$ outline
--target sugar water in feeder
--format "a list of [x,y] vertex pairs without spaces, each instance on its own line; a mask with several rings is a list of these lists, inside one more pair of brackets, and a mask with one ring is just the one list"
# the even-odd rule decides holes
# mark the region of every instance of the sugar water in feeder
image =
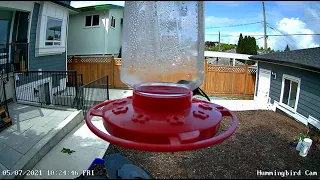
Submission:
[[[237,119],[232,112],[221,106],[194,98],[192,98],[193,91],[203,83],[204,77],[204,6],[202,1],[125,1],[122,37],[122,65],[120,73],[122,82],[133,88],[133,96],[121,99],[106,101],[91,108],[86,115],[86,122],[91,131],[101,138],[113,144],[128,148],[146,151],[171,152],[190,150],[204,148],[221,142],[230,137],[236,129]],[[219,129],[221,120],[225,116],[229,116],[233,119],[229,129],[216,136]],[[104,133],[92,124],[91,116],[103,116],[103,124],[109,134]]]

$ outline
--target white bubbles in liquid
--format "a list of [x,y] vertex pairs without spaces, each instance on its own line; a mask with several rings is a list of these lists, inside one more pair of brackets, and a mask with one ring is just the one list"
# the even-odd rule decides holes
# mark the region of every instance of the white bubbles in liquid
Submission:
[[[151,81],[156,82],[162,81],[158,78],[165,73],[173,73],[182,68],[186,73],[194,71],[194,68],[197,68],[197,77],[194,77],[195,84],[200,85],[203,80],[203,63],[204,59],[199,59],[199,53],[204,50],[200,47],[202,39],[199,39],[199,30],[204,30],[197,26],[202,25],[197,21],[204,21],[204,19],[198,19],[198,10],[199,4],[204,2],[194,2],[168,1],[164,2],[158,1],[142,1],[138,2],[130,1],[126,1],[123,28],[123,38],[121,80],[132,87],[134,84],[149,81],[148,73],[153,75]],[[193,66],[188,67],[184,64],[189,64],[192,62]],[[133,75],[132,70],[140,72]]]

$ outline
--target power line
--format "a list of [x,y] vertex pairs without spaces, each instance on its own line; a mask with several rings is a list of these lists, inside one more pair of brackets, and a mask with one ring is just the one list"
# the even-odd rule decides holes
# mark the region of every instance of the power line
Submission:
[[[315,33],[317,34],[273,34],[267,35],[268,37],[271,36],[294,36],[292,35],[297,36],[304,36],[308,35],[315,36],[319,36],[320,34],[320,33]],[[239,37],[240,35],[225,34],[220,36],[223,36],[228,37],[232,36],[235,37]],[[247,34],[243,34],[243,36],[263,36],[265,35],[254,34],[256,35],[252,34],[253,35]],[[219,35],[217,34],[205,34],[208,35]]]
[[[243,18],[247,17],[248,13],[254,8],[257,6],[255,5],[251,7],[245,14],[241,19],[245,19]],[[256,3],[255,1],[254,3]]]
[[[297,44],[302,48],[305,48],[302,46],[290,37],[288,35],[287,37]],[[281,32],[281,31],[274,27],[270,27],[268,24],[268,27],[274,30],[274,29],[281,33],[281,34],[285,34]]]
[[[300,20],[304,22],[319,21],[320,21],[320,16],[316,16],[314,17],[302,18],[298,18],[298,20]],[[268,21],[268,24],[275,24],[280,21]]]
[[[291,44],[287,42],[284,38],[280,36],[283,41],[284,41],[289,45]],[[268,27],[274,31],[275,33],[276,31],[268,26]],[[274,43],[278,44],[279,48],[281,46],[277,43],[276,42]]]
[[231,27],[235,27],[249,25],[261,23],[263,21],[258,21],[260,22],[256,22],[241,24],[229,25],[225,26],[215,27],[209,27],[205,29],[207,29],[222,28]]
[[299,35],[303,36],[307,35],[316,36],[320,35],[319,33],[315,34],[283,34],[283,33],[280,35],[266,35],[269,36],[295,36],[293,35],[297,36],[301,36]]

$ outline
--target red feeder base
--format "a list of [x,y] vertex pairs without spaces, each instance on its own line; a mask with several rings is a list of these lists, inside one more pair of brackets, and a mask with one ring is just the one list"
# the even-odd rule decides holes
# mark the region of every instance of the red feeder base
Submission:
[[[89,110],[85,118],[87,125],[91,131],[99,137],[113,144],[127,148],[145,151],[162,152],[173,152],[191,150],[203,148],[222,142],[231,136],[236,129],[237,119],[228,109],[218,105],[197,99],[192,99],[192,93],[181,96],[157,96],[157,97],[137,92],[134,92],[133,96],[121,99],[104,102],[93,107]],[[232,123],[228,130],[215,137],[220,125],[222,116],[228,116],[232,117]],[[91,121],[91,116],[98,116],[102,117],[104,126],[110,135],[104,133],[94,126]]]

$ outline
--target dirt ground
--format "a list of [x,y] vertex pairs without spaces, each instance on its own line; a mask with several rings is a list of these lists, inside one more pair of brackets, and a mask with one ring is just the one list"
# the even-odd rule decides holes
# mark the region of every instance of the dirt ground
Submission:
[[[315,179],[320,179],[320,144],[313,143],[307,157],[301,157],[294,147],[291,147],[289,144],[295,136],[302,132],[306,132],[306,127],[290,118],[275,112],[258,110],[260,111],[252,111],[234,112],[238,119],[238,126],[234,135],[230,138],[220,144],[200,150],[172,153],[164,153],[144,152],[122,148],[111,144],[105,154],[120,153],[130,159],[133,163],[147,172],[154,178],[158,179],[162,178],[166,179],[179,178],[193,178],[198,179],[209,178],[213,179],[220,178],[228,179],[233,178],[249,179],[258,178],[281,178],[281,175],[277,176],[261,176],[257,175],[258,171],[266,172],[282,171],[301,172],[301,176],[287,176],[284,178]],[[228,119],[222,120],[221,129],[225,129],[232,122]],[[309,176],[310,172],[318,175]]]

